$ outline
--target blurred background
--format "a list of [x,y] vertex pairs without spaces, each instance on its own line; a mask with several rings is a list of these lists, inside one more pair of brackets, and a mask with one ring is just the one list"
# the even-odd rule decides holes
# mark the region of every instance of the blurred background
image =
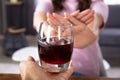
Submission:
[[[16,51],[25,47],[32,47],[33,50],[33,47],[37,48],[37,34],[33,27],[33,14],[35,7],[36,1],[40,1],[38,0],[0,0],[0,73],[19,73],[18,66],[19,62],[19,58],[15,59],[14,60],[13,55]],[[100,30],[100,38],[99,42],[101,47],[101,49],[103,56],[106,61],[105,63],[106,67],[107,75],[109,77],[120,77],[120,14],[120,0],[104,0],[104,2],[108,5],[109,9],[109,15],[107,23],[106,23],[104,28]]]

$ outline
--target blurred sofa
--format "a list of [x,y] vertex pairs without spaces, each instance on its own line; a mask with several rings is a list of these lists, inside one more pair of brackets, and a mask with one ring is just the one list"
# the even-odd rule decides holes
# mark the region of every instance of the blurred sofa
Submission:
[[115,58],[119,57],[119,62],[120,60],[120,5],[108,5],[109,7],[109,15],[107,23],[106,23],[104,28],[100,30],[99,38],[100,36],[99,41],[99,43],[101,47],[102,52],[104,57],[110,59],[113,57]]

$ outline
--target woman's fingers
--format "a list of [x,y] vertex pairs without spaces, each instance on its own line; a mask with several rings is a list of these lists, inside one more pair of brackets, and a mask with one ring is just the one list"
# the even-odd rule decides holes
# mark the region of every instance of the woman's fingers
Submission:
[[80,24],[78,23],[82,22],[86,24],[90,23],[94,18],[94,11],[89,9],[88,9],[86,10],[85,10],[81,12],[78,10],[74,12],[69,15],[65,13],[65,18],[64,18],[59,15],[55,13],[51,14],[47,13],[47,17],[49,17],[47,19],[50,24],[55,26],[60,25],[64,26],[62,25],[68,25],[69,22],[65,19],[67,17],[70,21],[71,22],[75,24]]
[[55,34],[57,34],[58,27],[59,21],[58,21],[54,18],[52,14],[47,13],[47,19],[48,23],[52,26],[49,27],[52,27],[51,32],[52,30],[52,35]]
[[50,25],[55,26],[58,24],[57,20],[49,13],[47,13],[47,21],[48,21]]
[[78,16],[75,17],[78,19],[80,19],[87,15],[90,11],[90,9],[87,9],[85,10],[81,12],[80,12]]
[[64,14],[67,19],[74,25],[82,24],[82,22],[81,22],[74,17],[67,13]]
[[92,19],[93,19],[94,15],[94,11],[92,10],[87,14],[85,15],[80,19],[81,21],[86,23]]
[[89,9],[87,9],[81,12],[78,10],[70,14],[73,16],[77,19],[81,21],[82,22],[86,23],[86,24],[90,23],[93,19],[94,15],[94,11]]
[[87,24],[88,24],[94,20],[94,17],[91,17],[91,18],[84,22]]
[[59,15],[55,13],[53,13],[53,17],[59,22],[59,25],[64,26],[62,25],[67,25],[68,23],[67,19],[66,21],[65,19],[66,18],[64,18]]
[[79,10],[73,12],[69,15],[75,16],[73,17],[77,17],[80,12]]
[[67,13],[65,13],[66,18],[72,23],[74,27],[72,28],[76,29],[77,27],[77,30],[72,30],[76,32],[73,33],[76,33],[78,31],[79,32],[84,30],[86,26],[85,24],[74,17]]

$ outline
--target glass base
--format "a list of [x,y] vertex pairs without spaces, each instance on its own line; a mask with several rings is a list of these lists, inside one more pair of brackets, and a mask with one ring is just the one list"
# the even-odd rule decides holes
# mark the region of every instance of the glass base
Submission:
[[70,62],[68,62],[64,64],[50,64],[43,61],[40,61],[40,65],[45,71],[50,72],[56,73],[66,71],[68,68],[70,64]]

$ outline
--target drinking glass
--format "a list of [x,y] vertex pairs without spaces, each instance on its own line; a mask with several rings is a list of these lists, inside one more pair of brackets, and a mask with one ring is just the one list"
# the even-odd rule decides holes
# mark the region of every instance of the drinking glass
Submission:
[[40,61],[40,65],[45,71],[52,72],[61,72],[67,70],[71,62],[71,58],[73,50],[73,34],[72,25],[68,24],[69,25],[54,25],[56,26],[51,25],[46,22],[42,22],[40,25],[40,27],[38,35],[39,36],[38,41],[38,52]]

